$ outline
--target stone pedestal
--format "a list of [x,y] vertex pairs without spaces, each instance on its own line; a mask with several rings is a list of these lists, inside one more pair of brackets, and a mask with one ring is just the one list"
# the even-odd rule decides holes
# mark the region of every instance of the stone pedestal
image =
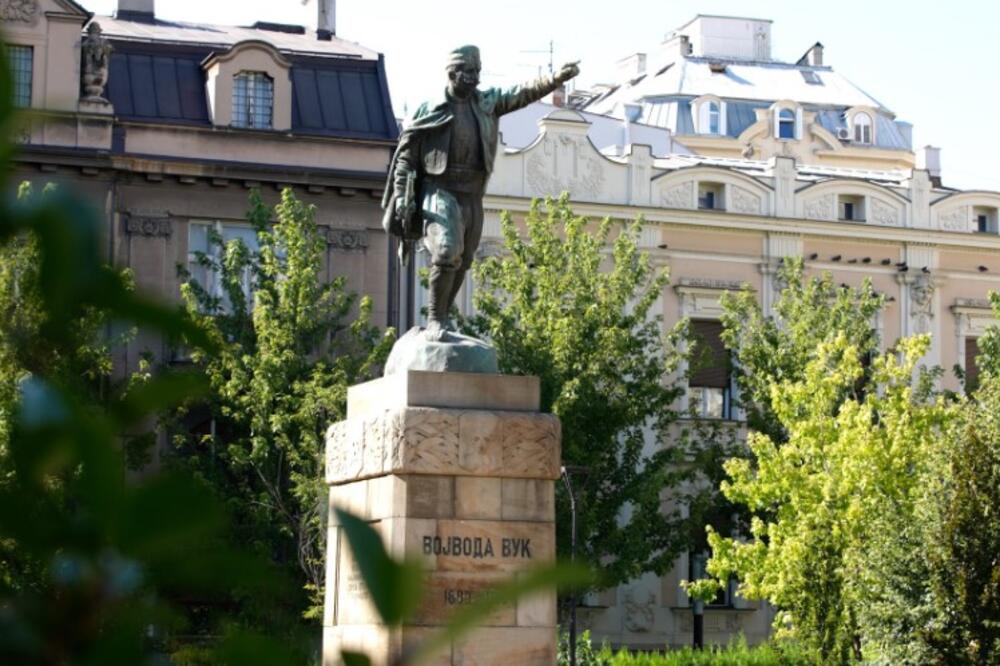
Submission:
[[[390,630],[380,625],[332,511],[328,535],[326,596],[324,619],[324,666],[338,665],[341,648],[367,653],[376,666],[386,665],[443,625],[451,612],[475,599],[484,590],[533,566],[555,560],[554,485],[560,470],[560,424],[554,416],[539,413],[539,384],[537,378],[478,374],[417,372],[409,371],[350,388],[347,419],[330,427],[327,435],[326,472],[331,507],[341,507],[373,523],[394,556],[418,556],[425,565],[426,594],[422,605],[410,624]],[[501,609],[484,625],[430,660],[429,664],[463,666],[552,666],[556,657],[556,596],[552,591]]]

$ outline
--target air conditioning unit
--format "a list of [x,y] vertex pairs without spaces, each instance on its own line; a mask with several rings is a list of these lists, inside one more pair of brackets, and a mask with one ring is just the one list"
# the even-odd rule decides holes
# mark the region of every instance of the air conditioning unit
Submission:
[[837,138],[842,141],[847,142],[851,142],[851,131],[847,128],[839,128],[837,131]]

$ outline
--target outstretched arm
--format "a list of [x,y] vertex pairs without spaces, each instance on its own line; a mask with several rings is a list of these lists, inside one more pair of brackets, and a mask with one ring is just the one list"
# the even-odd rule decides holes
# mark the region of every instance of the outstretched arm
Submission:
[[566,63],[553,77],[543,77],[533,82],[513,87],[500,94],[495,107],[495,111],[498,116],[512,112],[524,107],[540,99],[556,89],[565,82],[573,78],[579,74],[578,62]]

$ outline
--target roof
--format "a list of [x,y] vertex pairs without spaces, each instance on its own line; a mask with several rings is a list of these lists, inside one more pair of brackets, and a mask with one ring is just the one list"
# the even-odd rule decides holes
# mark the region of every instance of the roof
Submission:
[[98,16],[93,19],[100,23],[104,36],[112,40],[165,43],[189,46],[206,46],[214,49],[230,47],[240,42],[251,40],[264,41],[286,55],[293,53],[305,55],[330,56],[377,60],[379,56],[377,52],[350,41],[333,36],[330,40],[320,40],[306,30],[301,33],[251,27],[226,26],[170,21],[155,19],[148,21],[127,20],[110,16]]
[[[100,20],[105,36],[115,45],[111,57],[107,95],[119,117],[129,120],[211,126],[203,62],[210,55],[245,40],[264,41],[279,50],[291,62],[292,100],[292,132],[296,134],[393,141],[398,137],[398,129],[392,109],[383,60],[379,54],[342,40],[323,41],[309,35],[250,28],[183,25],[159,21],[152,23],[111,19],[106,26],[103,16]],[[321,54],[315,49],[328,49]]]
[[[710,94],[729,100],[764,101],[771,103],[785,98],[804,104],[851,106],[869,106],[889,112],[882,104],[829,67],[805,66],[774,62],[758,62],[701,57],[685,57],[671,65],[657,70],[651,69],[649,74],[631,83],[624,83],[612,94],[596,102],[588,109],[598,113],[607,113],[615,104],[651,97],[686,95],[694,97]],[[820,83],[808,83],[803,72],[812,72]],[[713,72],[712,67],[721,64],[726,67],[723,72]]]
[[[810,182],[824,181],[833,178],[849,178],[868,181],[892,187],[901,187],[912,176],[909,170],[880,170],[796,164],[796,180]],[[731,169],[756,177],[764,177],[769,175],[770,163],[765,161],[691,155],[672,155],[668,157],[655,160],[655,167],[670,171],[698,166],[711,166]]]

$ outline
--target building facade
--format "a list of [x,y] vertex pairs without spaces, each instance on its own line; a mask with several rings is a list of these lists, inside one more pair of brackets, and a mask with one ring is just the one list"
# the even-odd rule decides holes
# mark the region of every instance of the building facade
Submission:
[[[884,350],[901,336],[930,332],[934,343],[923,362],[946,369],[942,387],[962,391],[952,367],[973,371],[977,338],[993,320],[986,298],[1000,286],[1000,237],[997,226],[1000,192],[959,191],[942,185],[937,149],[912,150],[909,125],[822,62],[822,45],[814,45],[798,63],[777,63],[770,58],[770,21],[721,17],[698,17],[670,35],[655,53],[634,55],[622,62],[622,81],[593,91],[574,91],[568,96],[575,109],[538,104],[501,119],[502,145],[485,202],[486,218],[481,253],[499,251],[501,211],[523,217],[533,199],[568,190],[576,213],[596,218],[646,219],[641,245],[657,265],[668,267],[672,280],[656,306],[668,327],[687,316],[704,336],[718,338],[721,294],[746,285],[755,291],[768,312],[782,288],[776,270],[785,257],[803,257],[808,275],[829,271],[837,283],[858,286],[868,277],[888,302],[874,325]],[[663,577],[649,575],[588,599],[580,614],[596,640],[649,649],[692,644],[693,610],[679,583],[691,575],[690,553]],[[741,632],[753,643],[768,637],[774,609],[739,598],[734,586],[705,610],[705,640],[724,643]],[[742,425],[731,380],[722,373],[701,372],[694,374],[680,409],[692,406],[704,416]]]
[[[316,25],[305,27],[263,23],[240,27],[167,22],[156,17],[152,0],[121,0],[114,16],[94,16],[72,0],[0,0],[0,27],[14,74],[17,104],[26,110],[16,136],[21,143],[14,180],[56,184],[79,191],[103,214],[108,262],[132,269],[138,289],[168,301],[179,299],[179,267],[192,266],[195,251],[208,249],[208,228],[215,228],[224,237],[256,242],[245,218],[250,190],[258,188],[267,204],[276,203],[282,189],[290,186],[300,199],[317,206],[317,221],[328,240],[322,279],[346,276],[351,290],[372,296],[376,324],[395,324],[392,253],[381,227],[380,200],[387,168],[398,134],[380,54],[336,36],[333,0],[319,2]],[[130,373],[144,351],[169,361],[171,352],[162,340],[142,334],[115,358],[118,371]],[[210,286],[213,275],[197,275]]]

